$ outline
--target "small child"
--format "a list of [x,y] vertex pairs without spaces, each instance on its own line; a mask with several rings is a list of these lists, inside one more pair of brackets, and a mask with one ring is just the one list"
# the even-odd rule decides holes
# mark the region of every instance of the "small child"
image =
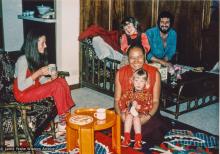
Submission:
[[141,68],[135,71],[133,77],[132,82],[133,88],[128,90],[128,91],[123,94],[119,102],[119,107],[122,113],[122,118],[125,119],[124,124],[124,139],[122,142],[121,146],[126,147],[130,146],[130,133],[132,125],[133,123],[135,135],[135,140],[134,149],[141,149],[142,147],[141,142],[142,138],[141,131],[141,123],[140,118],[141,116],[149,114],[149,112],[152,108],[153,106],[152,101],[151,101],[153,96],[150,94],[146,88],[147,80],[148,76],[146,71]]
[[[140,45],[138,46],[143,46],[143,49],[144,47],[146,53],[148,53],[150,49],[150,45],[149,44],[148,39],[145,33],[143,33],[140,31],[140,27],[138,22],[135,18],[131,17],[128,17],[124,19],[121,24],[121,30],[122,28],[125,34],[122,34],[121,39],[121,50],[124,55],[127,53],[127,48],[128,50],[129,46]],[[127,64],[128,64],[128,60],[127,56],[124,56],[121,63],[121,67]]]

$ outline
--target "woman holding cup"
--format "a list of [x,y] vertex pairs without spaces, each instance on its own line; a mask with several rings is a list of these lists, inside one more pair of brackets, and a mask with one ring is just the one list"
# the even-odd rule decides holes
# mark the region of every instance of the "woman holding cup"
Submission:
[[[65,127],[65,120],[64,122],[65,115],[75,104],[71,97],[70,89],[65,79],[61,78],[57,78],[56,66],[52,69],[48,64],[46,48],[47,47],[46,42],[46,38],[45,34],[40,31],[41,30],[34,30],[30,31],[27,35],[21,50],[24,54],[19,57],[16,63],[15,68],[15,73],[14,77],[15,77],[13,88],[14,95],[17,101],[23,103],[27,103],[37,101],[52,96],[55,102],[58,113],[60,117],[61,123],[59,123]],[[45,77],[49,75],[52,77]]]

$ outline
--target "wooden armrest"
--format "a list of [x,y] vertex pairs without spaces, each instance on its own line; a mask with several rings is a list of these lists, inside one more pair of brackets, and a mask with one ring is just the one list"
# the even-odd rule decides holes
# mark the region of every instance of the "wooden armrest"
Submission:
[[65,71],[58,71],[58,76],[64,78],[68,76],[70,76],[69,72]]

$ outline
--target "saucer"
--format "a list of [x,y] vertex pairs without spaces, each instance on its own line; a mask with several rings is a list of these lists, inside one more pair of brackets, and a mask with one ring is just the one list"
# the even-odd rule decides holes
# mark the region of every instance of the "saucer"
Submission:
[[93,117],[86,115],[72,115],[69,120],[69,122],[74,124],[81,125],[85,125],[90,123],[93,122]]

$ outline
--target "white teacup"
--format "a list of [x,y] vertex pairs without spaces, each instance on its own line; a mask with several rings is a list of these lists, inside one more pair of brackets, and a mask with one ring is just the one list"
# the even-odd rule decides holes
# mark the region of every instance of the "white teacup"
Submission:
[[106,109],[102,108],[98,108],[94,114],[94,117],[98,119],[98,120],[102,120],[106,119]]
[[52,75],[56,74],[57,71],[56,64],[49,64],[48,67],[49,74]]

